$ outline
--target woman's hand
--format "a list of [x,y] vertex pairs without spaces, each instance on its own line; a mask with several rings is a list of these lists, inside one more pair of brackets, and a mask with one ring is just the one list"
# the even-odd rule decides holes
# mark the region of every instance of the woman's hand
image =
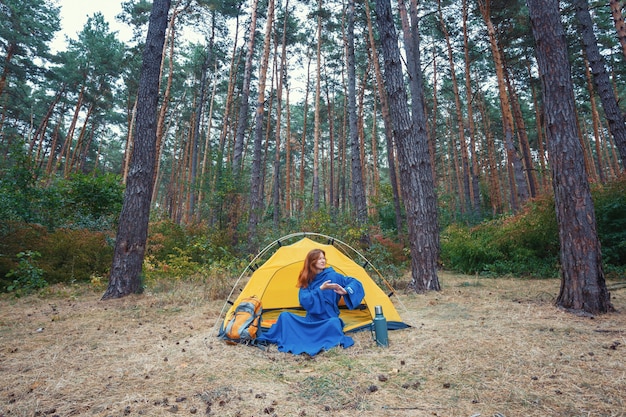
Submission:
[[329,280],[323,283],[320,287],[321,290],[330,289],[334,291],[336,293],[340,295],[344,295],[348,293],[347,292],[343,287],[336,283],[333,283]]

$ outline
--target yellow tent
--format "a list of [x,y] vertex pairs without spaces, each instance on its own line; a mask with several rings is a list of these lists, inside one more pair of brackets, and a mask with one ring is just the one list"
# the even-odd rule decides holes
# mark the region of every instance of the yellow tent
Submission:
[[[342,242],[324,235],[304,233],[284,237],[266,248],[260,255],[276,246],[280,246],[272,256],[255,270],[252,262],[249,268],[254,271],[246,284],[230,307],[224,318],[220,331],[224,329],[235,308],[242,299],[254,295],[261,299],[263,311],[262,327],[267,329],[275,322],[279,314],[285,311],[289,311],[302,315],[306,315],[298,300],[297,277],[302,268],[305,257],[310,250],[317,248],[325,251],[328,266],[332,266],[338,273],[358,279],[364,287],[365,297],[360,307],[353,310],[340,307],[340,317],[344,323],[344,332],[369,329],[375,315],[375,306],[381,305],[390,330],[408,327],[401,319],[390,299],[362,267],[345,254],[338,247],[349,248],[362,257],[359,253]],[[288,238],[305,234],[301,240],[289,245],[282,245]],[[327,244],[318,243],[305,236],[321,236],[328,240]],[[236,287],[229,298],[233,297]]]

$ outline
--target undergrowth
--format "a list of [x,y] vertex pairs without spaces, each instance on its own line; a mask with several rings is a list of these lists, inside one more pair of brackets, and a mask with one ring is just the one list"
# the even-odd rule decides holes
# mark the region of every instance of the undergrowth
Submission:
[[[473,275],[478,274],[484,276],[511,276],[541,278],[551,278],[559,275],[559,239],[553,198],[549,195],[530,201],[519,213],[484,222],[476,226],[466,226],[459,224],[451,224],[441,233],[441,259],[444,267],[450,270]],[[596,186],[593,191],[598,236],[601,243],[605,273],[610,277],[622,275],[626,269],[626,178],[605,186]]]
[[[4,179],[0,185],[0,214],[4,215],[0,225],[0,291],[38,291],[43,284],[90,282],[95,285],[105,285],[112,261],[115,236],[115,217],[119,210],[122,189],[116,186],[113,177],[91,178],[76,176],[66,181],[59,181],[44,194],[38,192],[37,184],[28,182],[28,192],[18,198]],[[271,216],[266,216],[259,225],[254,239],[248,240],[246,219],[231,227],[207,222],[186,226],[154,215],[150,223],[143,268],[144,285],[150,286],[165,280],[211,283],[210,297],[222,298],[228,282],[240,275],[259,250],[279,238],[298,232],[318,233],[335,237],[365,255],[365,268],[381,287],[383,279],[399,290],[410,261],[409,245],[405,234],[394,229],[394,220],[390,208],[391,200],[387,198],[376,202],[379,215],[365,225],[359,224],[347,213],[325,208],[315,211],[308,207],[292,217],[282,219],[276,226]],[[444,269],[473,275],[547,278],[559,276],[559,240],[553,200],[549,195],[531,201],[517,213],[470,226],[460,223],[449,224],[441,233],[440,262]],[[604,186],[596,185],[593,191],[597,228],[602,247],[605,272],[608,278],[623,276],[626,269],[626,178]],[[15,274],[21,274],[19,253],[39,253],[41,257],[29,261],[40,271],[38,280],[17,279]]]

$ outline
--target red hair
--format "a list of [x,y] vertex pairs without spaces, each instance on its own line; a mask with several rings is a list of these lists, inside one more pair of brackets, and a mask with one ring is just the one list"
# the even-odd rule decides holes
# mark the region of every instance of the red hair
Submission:
[[321,249],[312,249],[307,255],[304,262],[303,268],[300,273],[298,278],[297,287],[306,289],[318,272],[314,267],[315,262],[322,256],[326,257],[325,256],[325,252]]

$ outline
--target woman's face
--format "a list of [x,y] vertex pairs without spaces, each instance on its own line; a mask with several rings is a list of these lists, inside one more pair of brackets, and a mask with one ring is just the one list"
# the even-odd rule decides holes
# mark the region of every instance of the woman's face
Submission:
[[318,271],[320,271],[324,269],[326,265],[326,259],[323,253],[320,253],[318,258],[313,262],[313,268]]

